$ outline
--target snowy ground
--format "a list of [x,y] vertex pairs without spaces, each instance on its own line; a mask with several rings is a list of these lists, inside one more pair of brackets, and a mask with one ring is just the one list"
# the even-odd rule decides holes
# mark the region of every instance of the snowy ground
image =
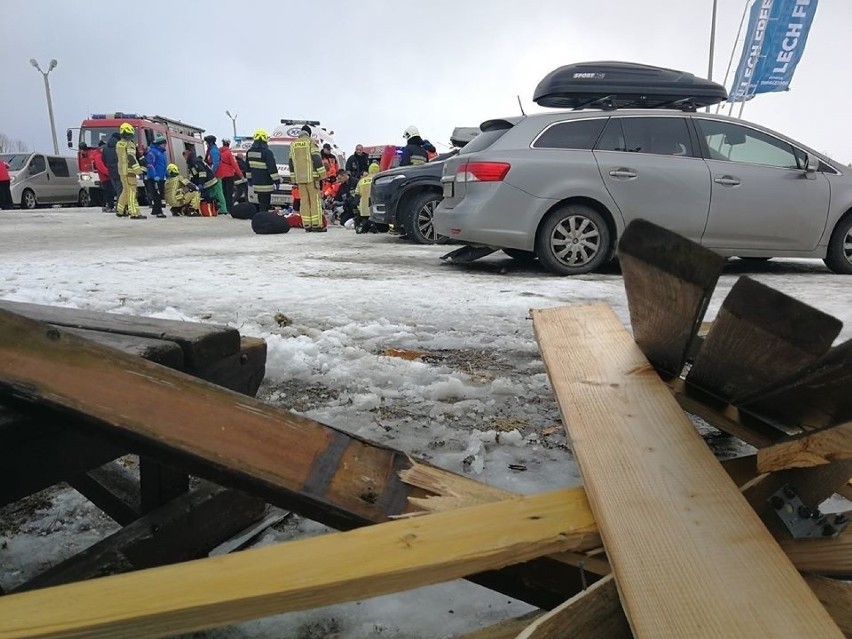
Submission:
[[[259,397],[508,490],[530,493],[578,484],[578,472],[558,426],[559,417],[533,337],[528,309],[595,300],[607,300],[626,324],[628,317],[622,281],[617,272],[559,279],[497,254],[466,267],[444,265],[437,259],[449,248],[416,246],[384,235],[358,235],[338,227],[324,234],[253,235],[248,223],[224,217],[122,220],[93,209],[51,209],[34,212],[4,211],[0,217],[0,298],[115,312],[228,324],[269,342],[267,375]],[[429,639],[454,636],[529,610],[528,606],[462,581],[407,593],[268,619],[196,635],[202,637],[390,638]],[[115,526],[72,490],[59,487],[0,511],[0,587],[8,589],[115,530]],[[733,259],[721,281],[707,317],[712,317],[739,274],[747,274],[845,320],[842,339],[852,338],[852,278],[830,274],[820,261],[778,260],[754,267]],[[328,531],[320,525],[293,517],[263,535],[262,544]],[[418,362],[382,354],[391,348],[424,352]],[[707,438],[722,456],[736,450],[727,439]]]

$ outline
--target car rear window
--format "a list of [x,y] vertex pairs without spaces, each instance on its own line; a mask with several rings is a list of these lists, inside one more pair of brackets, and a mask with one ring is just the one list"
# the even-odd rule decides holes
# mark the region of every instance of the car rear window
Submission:
[[606,117],[593,119],[578,120],[556,123],[545,129],[533,143],[533,148],[556,149],[589,150],[593,149],[607,121]]
[[460,150],[459,155],[465,155],[478,152],[487,149],[492,145],[515,125],[505,121],[497,124],[492,124],[487,131],[482,132]]

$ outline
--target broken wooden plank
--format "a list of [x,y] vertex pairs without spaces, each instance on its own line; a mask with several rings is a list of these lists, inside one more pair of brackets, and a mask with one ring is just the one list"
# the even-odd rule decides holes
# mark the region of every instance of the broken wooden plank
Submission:
[[226,554],[240,550],[253,541],[259,535],[271,527],[281,522],[292,513],[275,507],[269,507],[266,512],[263,519],[257,522],[251,526],[241,531],[236,535],[220,544],[208,553],[208,557],[214,557]]
[[804,468],[828,464],[835,461],[852,459],[852,422],[838,426],[805,434],[759,450],[757,456],[759,472],[769,472],[793,468]]
[[761,448],[782,440],[785,436],[784,432],[755,420],[751,421],[744,420],[739,410],[725,401],[688,387],[682,379],[676,378],[666,382],[673,395],[683,410],[699,417],[718,430],[738,438],[756,448]]
[[806,575],[805,580],[837,624],[847,637],[852,636],[852,583],[814,575]]
[[70,478],[67,481],[70,486],[79,492],[111,518],[122,526],[130,524],[141,516],[140,503],[141,505],[139,482],[124,466],[117,462],[113,462],[87,472]]
[[128,525],[85,550],[19,586],[12,592],[22,592],[136,570],[202,558],[214,547],[262,516],[265,506],[262,500],[240,492],[205,483],[194,490]]
[[835,539],[828,538],[820,539],[793,539],[788,537],[780,540],[781,547],[793,563],[800,571],[835,576],[848,579],[852,578],[852,528],[848,528]]
[[249,337],[242,337],[239,351],[208,366],[194,369],[190,372],[196,377],[223,387],[252,397],[256,395],[265,375],[265,367],[267,356],[267,345],[264,339]]
[[626,228],[618,244],[618,256],[624,281],[634,339],[653,366],[669,376],[676,377],[681,373],[692,343],[700,327],[714,289],[725,264],[725,258],[671,231],[644,220],[634,220]]
[[573,491],[563,490],[540,495],[524,497],[423,517],[390,522],[353,531],[327,535],[223,556],[0,598],[0,635],[3,639],[81,636],[92,637],[159,637],[201,630],[274,614],[366,598],[454,579],[568,549],[574,533],[595,525],[582,500]]
[[122,351],[130,355],[134,355],[176,370],[184,370],[184,357],[183,350],[176,342],[159,339],[68,327],[63,327],[64,331]]
[[[397,475],[401,470],[431,466],[411,460],[405,453],[371,443],[320,423],[122,353],[64,334],[61,330],[0,310],[0,395],[17,395],[32,403],[45,403],[55,408],[76,413],[106,436],[137,452],[209,480],[263,497],[266,501],[341,530],[378,522],[419,509],[408,500],[438,493],[407,484]],[[518,566],[471,576],[472,581],[543,608],[555,607],[577,592],[584,584],[579,570],[567,564],[543,558]],[[483,484],[450,472],[435,469],[455,491],[481,493]],[[576,535],[574,550],[584,550],[601,544],[595,530]]]
[[537,619],[518,635],[517,639],[632,639],[632,634],[619,600],[615,579],[610,574],[587,589],[579,593],[562,605]]
[[831,350],[816,362],[786,378],[755,396],[744,398],[742,402],[743,410],[780,422],[796,425],[806,430],[825,428],[852,420],[852,339]]
[[170,341],[179,344],[183,350],[185,364],[188,369],[202,368],[212,365],[224,357],[240,351],[240,333],[235,329],[221,325],[179,321],[51,306],[0,300],[0,308],[39,321],[57,326],[136,336]]
[[841,321],[778,291],[747,277],[740,277],[727,296],[686,378],[687,383],[732,403],[780,380],[797,370],[812,363],[828,351],[843,326]]
[[608,305],[602,303],[532,311],[535,333],[610,561],[633,634],[639,639],[685,638],[824,637],[840,637],[840,632],[693,427],[668,390]]

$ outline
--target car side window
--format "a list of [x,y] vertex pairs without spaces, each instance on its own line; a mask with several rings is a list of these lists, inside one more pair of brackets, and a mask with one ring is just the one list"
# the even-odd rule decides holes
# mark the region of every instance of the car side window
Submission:
[[684,118],[674,117],[613,117],[601,140],[597,150],[623,151],[646,154],[677,156],[694,156],[693,147],[687,124]]
[[791,169],[801,169],[804,156],[802,152],[797,153],[791,144],[760,131],[729,122],[695,118],[700,134],[705,140],[710,159]]
[[67,162],[62,158],[48,157],[48,163],[53,174],[58,177],[69,177],[69,171]]
[[626,143],[622,123],[621,118],[611,118],[607,124],[606,128],[595,149],[599,151],[616,151],[623,152],[627,151]]
[[560,149],[589,150],[593,149],[604,128],[607,120],[603,118],[594,118],[596,119],[579,120],[557,123],[550,126],[534,141],[533,148],[546,149]]
[[30,163],[30,171],[33,175],[41,173],[46,170],[46,164],[44,156],[37,155],[32,158],[32,160]]

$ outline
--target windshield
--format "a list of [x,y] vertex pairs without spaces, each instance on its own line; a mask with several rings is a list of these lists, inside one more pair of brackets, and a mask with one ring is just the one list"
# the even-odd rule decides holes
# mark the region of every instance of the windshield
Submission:
[[276,165],[288,165],[290,154],[290,144],[268,144],[269,148],[272,152],[275,158]]
[[85,127],[80,129],[80,136],[79,138],[80,146],[84,143],[91,148],[96,148],[100,141],[107,142],[112,133],[118,133],[118,127]]
[[25,165],[31,154],[2,154],[0,157],[3,161],[7,163],[10,171],[20,171]]

